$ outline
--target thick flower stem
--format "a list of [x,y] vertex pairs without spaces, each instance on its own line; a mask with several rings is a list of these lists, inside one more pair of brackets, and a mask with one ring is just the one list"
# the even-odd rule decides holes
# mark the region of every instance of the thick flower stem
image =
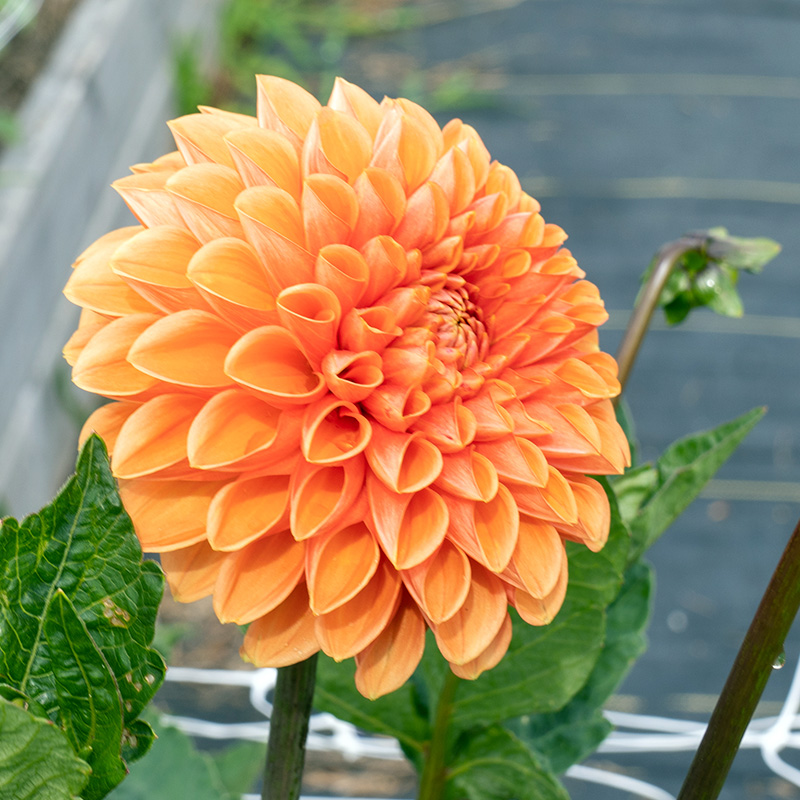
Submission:
[[452,673],[448,671],[439,698],[430,746],[421,779],[418,800],[440,800],[444,795],[444,788],[446,780],[446,765],[445,760],[447,735],[454,697],[460,679]]
[[305,754],[305,748],[315,681],[317,658],[316,654],[305,661],[279,669],[275,690],[262,793],[262,800],[295,800],[299,799]]
[[782,655],[784,641],[800,606],[800,522],[798,522],[763,597],[745,637],[677,800],[713,800],[719,795],[742,738],[777,659]]
[[624,335],[617,352],[616,359],[619,369],[619,380],[623,390],[633,366],[639,349],[644,339],[653,313],[666,283],[675,266],[683,255],[704,245],[707,237],[703,234],[690,234],[662,247],[655,256],[653,269],[647,282],[640,293]]

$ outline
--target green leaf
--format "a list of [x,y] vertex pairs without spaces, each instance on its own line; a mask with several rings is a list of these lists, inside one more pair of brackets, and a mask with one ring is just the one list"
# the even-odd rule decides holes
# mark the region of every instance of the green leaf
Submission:
[[150,724],[144,720],[137,719],[127,725],[123,730],[122,745],[122,758],[128,765],[138,760],[148,753],[152,746],[156,738],[155,734]]
[[498,726],[494,726],[467,740],[458,751],[456,758],[449,768],[446,788],[448,800],[460,800],[465,797],[471,800],[570,800],[567,792],[527,746],[510,732]]
[[[756,408],[735,419],[712,430],[689,436],[672,444],[656,462],[657,476],[653,490],[630,521],[630,527],[633,538],[632,560],[636,558],[655,541],[692,501],[765,413],[766,409]],[[620,479],[613,486],[619,485]]]
[[625,523],[629,524],[639,511],[646,500],[650,498],[658,485],[659,479],[658,470],[650,464],[646,464],[627,470],[622,476],[612,479],[611,485],[616,496],[619,509],[622,518]]
[[87,764],[75,756],[66,735],[50,722],[36,717],[14,703],[0,698],[0,797],[16,800],[73,800],[78,797],[87,780],[90,770]]
[[743,316],[744,310],[742,302],[736,287],[737,274],[730,268],[723,265],[711,264],[698,275],[695,280],[695,296],[698,300],[697,305],[703,305],[707,306],[720,315],[738,318]]
[[154,561],[141,562],[141,551],[129,519],[120,502],[101,439],[94,436],[88,440],[79,457],[77,471],[50,505],[20,523],[9,517],[0,527],[0,680],[13,686],[43,705],[54,718],[59,710],[52,662],[62,656],[49,647],[43,630],[48,608],[58,590],[63,591],[110,666],[121,694],[126,724],[136,718],[162,682],[165,670],[163,660],[149,645],[153,637],[156,611],[163,591],[163,575]]
[[219,753],[215,753],[212,758],[224,787],[234,797],[250,792],[263,771],[265,758],[265,744],[251,741],[242,741],[225,749]]
[[709,239],[706,248],[710,257],[726,264],[736,270],[745,270],[752,273],[757,273],[762,271],[765,265],[780,253],[782,247],[776,242],[767,238],[747,238],[731,236],[723,226],[708,230]]
[[88,752],[86,759],[92,769],[92,774],[83,794],[84,800],[96,800],[103,797],[126,776],[126,767],[121,758],[122,720],[121,698],[115,680],[105,659],[93,641],[66,595],[59,588],[48,606],[44,622],[44,637],[50,651],[58,656],[51,660],[60,721],[65,729],[76,753]]

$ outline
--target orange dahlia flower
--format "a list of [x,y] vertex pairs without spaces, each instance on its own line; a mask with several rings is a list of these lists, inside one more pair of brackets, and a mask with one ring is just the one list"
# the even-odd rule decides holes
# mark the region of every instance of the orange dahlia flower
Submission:
[[339,78],[326,107],[290,81],[260,76],[257,118],[207,108],[169,123],[178,149],[113,184],[141,224],[104,235],[79,257],[64,294],[83,309],[79,328],[64,349],[77,385],[113,400],[92,414],[83,431],[104,437],[125,504],[145,551],[158,552],[175,598],[188,602],[210,594],[222,622],[249,623],[242,654],[257,665],[284,667],[321,650],[338,660],[355,657],[357,687],[372,698],[401,686],[419,663],[428,627],[456,675],[472,679],[501,660],[511,639],[509,604],[531,625],[547,624],[560,609],[567,583],[566,539],[600,550],[608,534],[609,510],[603,488],[585,474],[619,473],[630,456],[609,400],[619,392],[615,361],[598,349],[596,329],[607,317],[602,300],[563,244],[565,232],[545,221],[511,169],[493,161],[475,130],[455,119],[442,129],[424,109],[406,99],[375,101],[359,88]]

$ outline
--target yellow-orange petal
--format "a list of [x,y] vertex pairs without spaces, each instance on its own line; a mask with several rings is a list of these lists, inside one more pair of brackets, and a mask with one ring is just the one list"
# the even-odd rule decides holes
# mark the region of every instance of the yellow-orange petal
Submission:
[[301,187],[301,177],[299,161],[296,150],[286,137],[277,132],[257,127],[247,127],[232,131],[225,136],[225,141],[229,149],[236,168],[245,186],[273,186],[288,192],[295,200],[299,202]]
[[497,467],[492,460],[483,455],[473,447],[458,452],[448,454],[443,457],[443,469],[436,481],[436,485],[459,498],[472,501],[488,502],[496,496],[499,484]]
[[391,621],[371,644],[356,656],[356,670],[355,681],[358,691],[369,699],[374,699],[400,688],[412,675],[423,655],[425,644],[425,622],[415,605],[405,597],[401,602]]
[[370,525],[374,530],[384,552],[397,569],[409,569],[423,562],[441,545],[448,528],[449,517],[447,504],[436,491],[428,487],[411,494],[399,494],[389,489],[372,474],[368,474],[366,484],[370,510]]
[[283,290],[275,299],[279,318],[284,327],[294,334],[313,369],[318,370],[322,360],[334,347],[341,318],[341,307],[337,296],[328,288],[317,283],[295,284]]
[[134,174],[118,179],[111,184],[124,200],[126,204],[142,225],[149,228],[164,225],[183,227],[185,222],[175,203],[174,196],[166,189],[165,185],[174,172],[170,170]]
[[277,668],[291,665],[307,659],[320,649],[315,633],[315,618],[308,605],[308,596],[305,583],[301,582],[284,601],[271,611],[260,617],[249,625],[240,653],[244,659],[259,667],[270,667]]
[[412,386],[406,386],[385,383],[378,387],[362,402],[375,420],[390,430],[404,432],[431,409],[431,399],[426,393]]
[[290,463],[291,457],[299,448],[302,413],[294,410],[281,410],[239,389],[231,389],[220,393],[211,398],[196,416],[187,436],[187,451],[190,465],[200,469],[262,470],[283,462]]
[[265,326],[246,333],[231,349],[225,362],[225,372],[236,383],[270,403],[281,407],[289,405],[305,405],[323,396],[327,390],[322,375],[314,371],[295,336],[283,328],[276,326]]
[[507,598],[503,582],[496,576],[478,564],[473,563],[470,590],[466,599],[461,607],[452,617],[431,627],[442,655],[452,664],[463,665],[475,659],[490,646],[502,627],[507,614]]
[[517,544],[519,527],[519,511],[510,492],[503,484],[499,484],[497,493],[494,498],[486,502],[465,500],[449,495],[445,497],[450,519],[448,538],[460,547],[470,556],[495,573],[500,573],[506,568]]
[[371,351],[356,353],[345,350],[332,350],[322,360],[321,371],[331,392],[340,399],[354,403],[362,401],[383,382],[384,376],[381,367],[381,356]]
[[229,386],[232,382],[223,369],[227,355],[238,338],[238,332],[211,313],[197,309],[189,309],[172,314],[155,322],[138,336],[127,356],[130,363],[139,370],[169,383],[192,388],[212,389]]
[[342,317],[339,332],[339,341],[342,348],[356,352],[369,351],[382,352],[389,343],[402,334],[402,330],[396,323],[396,317],[390,309],[382,306],[375,306],[367,308],[354,308]]
[[369,268],[369,281],[361,302],[366,306],[374,302],[388,291],[403,282],[413,280],[415,276],[409,274],[409,256],[401,245],[388,235],[378,235],[365,242],[361,249]]
[[377,570],[380,559],[380,550],[373,536],[364,524],[360,522],[323,536],[315,536],[297,545],[306,549],[305,565],[310,607],[315,614],[329,613],[353,598],[365,587]]
[[201,245],[186,229],[168,226],[161,226],[144,230],[122,244],[114,253],[110,262],[110,268],[150,303],[163,311],[172,312],[188,308],[208,308],[207,304],[200,296],[187,277],[188,263]]
[[443,461],[441,452],[419,432],[410,434],[391,431],[378,424],[372,424],[372,436],[366,450],[366,457],[373,472],[390,490],[401,494],[417,492],[434,482],[442,470]]
[[353,403],[334,398],[329,395],[309,405],[305,412],[301,437],[301,451],[308,462],[316,464],[334,464],[354,457],[366,448],[372,434],[372,429],[368,421]]
[[328,103],[328,107],[349,114],[359,121],[367,131],[372,139],[374,139],[383,117],[383,112],[378,102],[371,97],[364,90],[340,77],[336,77]]
[[325,245],[348,242],[358,216],[358,200],[354,189],[345,181],[332,175],[318,173],[307,176],[304,181],[301,204],[306,246],[311,253],[316,254]]
[[461,549],[445,539],[437,550],[427,559],[414,567],[401,571],[401,576],[409,592],[426,616],[434,624],[440,623],[454,616],[464,603],[469,593],[471,574],[470,561]]
[[107,260],[119,246],[137,233],[145,229],[140,225],[134,225],[114,229],[103,235],[82,251],[72,264],[73,268],[76,267],[85,260],[99,255]]
[[256,124],[256,119],[239,116],[202,113],[193,113],[176,118],[167,123],[183,158],[188,165],[211,162],[234,168],[234,162],[224,140],[225,135],[231,131],[242,128],[246,130],[250,126],[242,121],[252,119],[252,125]]
[[79,436],[79,447],[81,447],[92,433],[99,435],[103,440],[109,453],[112,454],[121,427],[131,414],[139,407],[139,403],[119,401],[106,404],[96,409],[87,419],[81,429]]
[[314,272],[314,281],[331,290],[338,299],[342,314],[349,312],[351,308],[358,305],[367,288],[370,278],[370,269],[363,255],[352,247],[340,244],[332,244],[321,247],[315,263]]
[[238,550],[260,537],[284,530],[289,526],[289,475],[244,477],[223,487],[215,496],[209,509],[207,520],[207,532],[209,545],[215,550],[223,551]]
[[131,479],[156,474],[181,463],[187,458],[186,443],[187,434],[194,418],[204,404],[203,398],[185,394],[164,394],[150,400],[141,405],[126,419],[117,436],[111,461],[112,470],[116,478]]
[[407,250],[417,248],[422,249],[439,240],[445,233],[449,220],[448,200],[443,189],[437,184],[429,181],[419,188],[409,197],[405,214],[393,234],[393,238]]
[[372,139],[362,124],[352,116],[328,107],[323,107],[313,119],[304,142],[302,156],[303,172],[306,176],[315,173],[331,174],[352,184],[362,172],[369,162],[372,150]]
[[302,460],[292,475],[290,488],[291,502],[290,525],[293,536],[299,541],[313,536],[324,535],[364,519],[367,511],[366,496],[363,490],[365,473],[365,460],[361,455],[333,465],[315,465]]
[[315,632],[322,649],[326,654],[338,661],[355,656],[375,640],[390,622],[396,611],[400,601],[402,585],[395,569],[384,559],[366,586],[353,598],[337,608],[316,618]]
[[235,205],[246,237],[257,253],[265,270],[271,291],[276,295],[283,289],[296,283],[306,283],[312,281],[315,256],[306,249],[305,236],[300,208],[294,197],[282,189],[269,186],[254,186],[245,190],[237,197]]
[[254,250],[247,242],[234,238],[221,238],[205,244],[193,255],[186,272],[188,280],[193,284],[208,304],[228,323],[244,330],[277,323],[278,319],[275,298],[271,292],[262,266]]
[[533,597],[541,599],[547,597],[554,589],[561,573],[566,554],[563,543],[556,528],[552,524],[521,514],[520,519],[518,540],[507,571],[524,590]]
[[610,523],[610,511],[608,498],[602,486],[596,481],[583,475],[570,475],[568,481],[577,505],[578,517],[575,525],[558,525],[559,532],[566,537],[583,542],[588,548],[594,552],[601,550],[608,538]]
[[234,206],[235,200],[244,187],[238,174],[232,167],[209,163],[203,163],[186,167],[173,174],[166,183],[166,188],[173,197],[176,205],[186,225],[199,242],[205,243],[214,239],[228,236],[243,237],[243,230]]
[[568,482],[558,470],[549,465],[548,470],[549,474],[547,483],[543,488],[530,485],[509,484],[509,488],[521,512],[528,514],[548,522],[574,524],[578,518],[578,510],[574,495]]
[[229,555],[224,562],[214,592],[214,610],[221,622],[235,622],[239,624],[247,624],[268,613],[280,605],[302,580],[305,561],[304,545],[295,541],[288,530],[257,540]]
[[524,621],[532,625],[546,625],[552,622],[562,605],[566,594],[568,582],[568,562],[565,556],[562,561],[558,579],[554,587],[545,598],[537,598],[519,589],[512,590],[513,604]]
[[160,557],[160,562],[165,573],[172,596],[178,602],[193,602],[212,594],[226,554],[212,550],[204,540],[188,547],[162,553]]
[[206,515],[213,496],[225,483],[220,481],[144,480],[121,481],[119,485],[122,502],[132,521],[143,550],[147,552],[164,552],[184,548],[205,540],[206,536]]
[[100,329],[87,343],[81,352],[73,368],[72,377],[74,383],[82,389],[116,399],[140,399],[161,384],[157,379],[136,369],[127,359],[128,352],[138,336],[160,318],[154,314],[137,314],[119,318]]
[[286,136],[299,151],[314,118],[320,109],[320,103],[308,92],[293,82],[275,76],[257,75],[257,118],[260,126],[281,133]]
[[475,680],[485,671],[491,669],[498,664],[506,653],[512,637],[512,624],[510,618],[507,614],[499,631],[490,644],[473,660],[461,665],[455,664],[450,665],[452,672],[460,678],[468,680]]
[[109,323],[109,319],[88,309],[82,309],[79,320],[79,326],[64,346],[62,353],[69,366],[74,366],[81,353],[91,338]]
[[461,451],[472,443],[477,433],[477,424],[475,415],[470,409],[463,405],[461,399],[457,398],[452,402],[435,406],[414,422],[414,430],[421,430],[444,453],[455,453]]
[[449,204],[450,215],[456,215],[465,209],[473,200],[476,188],[475,181],[475,174],[470,161],[465,152],[458,148],[451,148],[439,160],[435,166],[429,180],[440,186],[444,192]]
[[129,169],[132,173],[136,174],[162,171],[173,172],[185,166],[186,163],[179,151],[175,150],[160,157],[149,163],[145,162],[132,165]]
[[399,180],[387,170],[376,167],[367,167],[354,183],[359,209],[358,216],[351,238],[351,244],[355,247],[361,247],[374,237],[384,234],[391,234],[404,216],[407,204],[405,192]]

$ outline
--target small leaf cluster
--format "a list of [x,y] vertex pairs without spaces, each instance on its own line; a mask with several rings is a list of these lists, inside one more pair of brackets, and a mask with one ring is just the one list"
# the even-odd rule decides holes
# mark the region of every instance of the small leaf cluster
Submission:
[[[706,307],[723,316],[742,317],[743,305],[737,289],[740,272],[759,273],[780,251],[780,245],[767,238],[747,238],[731,236],[724,227],[716,227],[707,231],[688,234],[686,239],[697,239],[697,247],[686,252],[679,260],[668,279],[659,299],[669,325],[682,322],[693,308]],[[652,270],[652,265],[642,279],[646,282]]]
[[102,440],[92,436],[79,456],[76,472],[49,506],[19,522],[12,518],[4,519],[0,528],[0,786],[0,796],[41,800],[81,797],[86,800],[105,797],[127,774],[127,765],[147,753],[154,739],[152,728],[138,717],[163,681],[166,667],[160,655],[151,647],[157,609],[163,593],[164,577],[156,562],[144,561],[129,518],[120,501]]

